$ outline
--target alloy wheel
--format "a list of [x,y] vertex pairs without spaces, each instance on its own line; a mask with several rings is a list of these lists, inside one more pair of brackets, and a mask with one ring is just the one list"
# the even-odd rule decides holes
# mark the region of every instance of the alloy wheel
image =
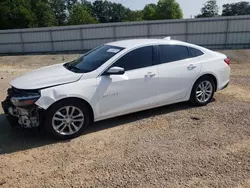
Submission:
[[213,87],[211,83],[212,82],[206,81],[202,81],[198,86],[196,90],[196,99],[201,103],[206,103],[211,97],[213,93]]
[[84,115],[82,111],[78,108],[74,106],[66,106],[61,108],[54,114],[54,115],[52,119],[52,125],[55,131],[60,134],[63,135],[72,135],[79,131],[84,124]]

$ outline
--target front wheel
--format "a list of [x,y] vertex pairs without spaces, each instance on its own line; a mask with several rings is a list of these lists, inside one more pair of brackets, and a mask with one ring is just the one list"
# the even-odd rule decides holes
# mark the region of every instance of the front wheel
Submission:
[[90,119],[89,113],[88,109],[85,104],[80,101],[73,99],[67,99],[69,100],[64,100],[57,103],[50,108],[46,113],[45,128],[49,134],[50,133],[53,136],[59,139],[71,139],[80,136],[88,125],[89,125]]
[[191,95],[190,100],[194,105],[199,106],[203,106],[208,104],[212,99],[214,95],[215,89],[215,85],[214,80],[207,76],[205,76],[196,81],[196,82],[193,87]]

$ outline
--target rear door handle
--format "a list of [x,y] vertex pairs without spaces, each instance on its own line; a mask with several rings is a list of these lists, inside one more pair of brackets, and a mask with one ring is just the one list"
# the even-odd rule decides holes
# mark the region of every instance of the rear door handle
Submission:
[[187,70],[192,70],[196,68],[196,66],[192,64],[187,67],[189,69]]
[[152,77],[156,76],[156,74],[151,72],[149,72],[144,76],[148,77]]

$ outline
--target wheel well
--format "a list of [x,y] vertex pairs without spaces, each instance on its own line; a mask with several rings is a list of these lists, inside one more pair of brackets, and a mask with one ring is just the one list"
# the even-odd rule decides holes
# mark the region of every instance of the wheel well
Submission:
[[93,110],[91,106],[88,102],[83,99],[75,97],[68,97],[70,98],[65,98],[57,101],[50,106],[47,110],[51,108],[51,107],[57,103],[67,100],[73,100],[71,99],[79,101],[79,103],[85,104],[88,108],[90,113],[90,121],[93,122],[94,120],[94,114]]
[[217,91],[217,80],[215,76],[211,74],[206,74],[204,75],[203,75],[196,80],[198,80],[204,77],[209,77],[214,81],[215,87],[215,91]]

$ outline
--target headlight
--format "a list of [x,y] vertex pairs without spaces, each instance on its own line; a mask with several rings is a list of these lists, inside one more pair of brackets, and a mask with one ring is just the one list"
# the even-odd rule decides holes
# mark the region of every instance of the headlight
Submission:
[[15,96],[11,97],[10,101],[11,101],[14,106],[20,107],[29,106],[33,104],[40,98],[40,94],[38,93],[36,94],[30,94],[29,96],[29,94],[22,96]]

